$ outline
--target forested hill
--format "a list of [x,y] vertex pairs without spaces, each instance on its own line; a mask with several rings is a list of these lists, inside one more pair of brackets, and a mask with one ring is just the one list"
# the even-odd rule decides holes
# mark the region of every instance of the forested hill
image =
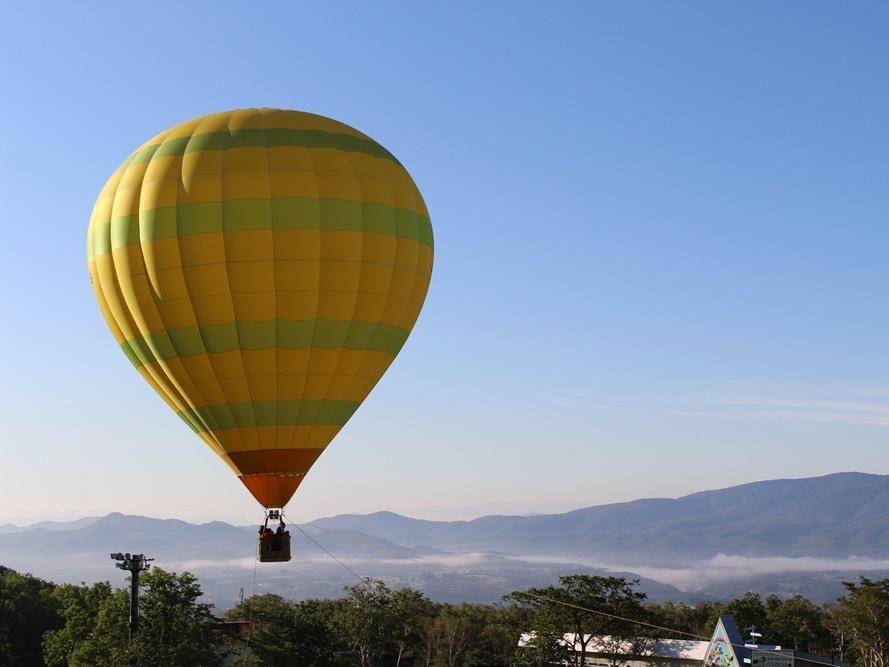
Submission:
[[856,557],[885,558],[889,550],[889,476],[858,473],[839,473],[816,478],[763,481],[724,489],[697,493],[676,499],[649,499],[584,508],[561,514],[529,516],[486,516],[471,521],[441,522],[413,519],[388,512],[365,515],[341,515],[312,522],[318,528],[360,531],[407,546],[463,551],[486,550],[525,554],[590,556],[663,566],[666,558],[691,561],[723,554],[762,557],[767,556],[839,558]]

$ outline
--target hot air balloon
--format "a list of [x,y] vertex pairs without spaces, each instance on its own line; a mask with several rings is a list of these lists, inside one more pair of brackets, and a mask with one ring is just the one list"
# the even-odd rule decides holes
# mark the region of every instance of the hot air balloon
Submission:
[[381,145],[348,125],[315,114],[279,109],[243,109],[204,116],[170,128],[141,145],[108,180],[93,207],[87,239],[89,274],[98,304],[119,346],[144,378],[188,426],[233,470],[260,504],[268,510],[284,508],[318,457],[337,435],[393,361],[414,326],[427,293],[433,261],[433,237],[429,215],[420,192],[402,164]]

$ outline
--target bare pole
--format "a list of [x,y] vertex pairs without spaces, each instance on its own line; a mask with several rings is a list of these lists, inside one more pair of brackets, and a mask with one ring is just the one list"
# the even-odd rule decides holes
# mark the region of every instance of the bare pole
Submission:
[[139,576],[140,572],[149,570],[151,561],[155,560],[152,558],[146,558],[143,554],[117,553],[113,553],[109,556],[114,560],[118,561],[115,566],[120,569],[129,571],[131,575],[130,606],[129,623],[129,641],[132,642],[135,637],[138,630]]

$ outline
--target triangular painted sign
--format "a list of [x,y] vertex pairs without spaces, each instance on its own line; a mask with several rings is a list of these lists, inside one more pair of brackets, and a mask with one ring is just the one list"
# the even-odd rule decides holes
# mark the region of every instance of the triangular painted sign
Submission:
[[720,617],[709,644],[704,662],[704,667],[743,667],[735,652],[735,647],[739,647],[743,644],[733,620],[729,615]]

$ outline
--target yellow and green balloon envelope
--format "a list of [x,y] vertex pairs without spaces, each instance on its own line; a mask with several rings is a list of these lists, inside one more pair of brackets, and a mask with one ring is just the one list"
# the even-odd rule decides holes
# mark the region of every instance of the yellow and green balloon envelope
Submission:
[[322,116],[287,110],[247,108],[193,119],[157,135],[134,152],[110,178],[98,197],[90,220],[87,244],[90,278],[102,313],[126,356],[169,406],[226,462],[263,506],[278,508],[287,503],[314,462],[357,409],[399,352],[417,319],[429,285],[433,260],[433,232],[423,198],[405,168],[384,147],[351,127]]

